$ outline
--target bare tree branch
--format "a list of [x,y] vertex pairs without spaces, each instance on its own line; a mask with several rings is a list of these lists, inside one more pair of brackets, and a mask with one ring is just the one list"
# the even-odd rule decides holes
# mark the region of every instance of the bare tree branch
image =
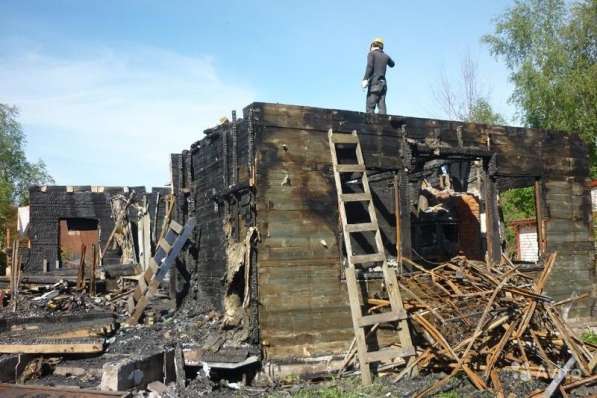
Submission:
[[465,121],[486,123],[490,124],[497,123],[503,123],[503,118],[498,114],[493,111],[489,103],[489,89],[485,93],[479,81],[478,70],[478,64],[468,52],[463,58],[460,67],[460,77],[454,90],[445,70],[442,71],[438,84],[432,90],[435,101],[449,119]]

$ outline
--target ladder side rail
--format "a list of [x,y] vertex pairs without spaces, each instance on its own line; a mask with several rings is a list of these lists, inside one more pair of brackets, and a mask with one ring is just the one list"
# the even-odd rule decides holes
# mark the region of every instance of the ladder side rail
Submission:
[[[144,289],[138,286],[134,293],[141,293],[136,303],[133,311],[126,323],[130,325],[137,323],[149,303],[149,298],[157,291],[160,283],[171,268],[190,236],[196,224],[196,219],[191,216],[187,221],[180,235],[177,236],[170,250],[165,258],[158,263],[158,268],[147,285]],[[158,260],[155,256],[153,260]],[[161,251],[165,253],[162,247]],[[130,296],[135,297],[134,294]]]
[[342,199],[342,193],[341,177],[337,167],[338,164],[335,144],[333,138],[333,133],[331,128],[328,133],[335,182],[336,186],[338,201],[338,205],[341,221],[348,265],[345,270],[345,274],[346,280],[352,319],[357,348],[357,354],[361,368],[361,376],[364,384],[371,384],[372,378],[370,366],[367,361],[368,352],[367,347],[365,330],[357,324],[362,317],[361,296],[354,265],[351,261],[352,251],[352,246],[350,240],[350,233],[347,232],[345,226],[347,222],[344,202]]
[[179,254],[182,250],[184,246],[189,238],[194,228],[196,223],[196,219],[194,217],[190,217],[184,227],[182,233],[178,236],[174,242],[170,251],[167,256],[162,262],[159,267],[154,278],[158,278],[161,282],[167,273],[171,268]]

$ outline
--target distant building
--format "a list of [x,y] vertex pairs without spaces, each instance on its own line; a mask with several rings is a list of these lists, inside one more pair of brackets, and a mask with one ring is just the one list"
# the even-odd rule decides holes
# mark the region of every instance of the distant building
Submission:
[[515,259],[518,261],[531,262],[537,262],[539,257],[538,254],[539,252],[537,230],[537,224],[535,219],[525,219],[521,220],[517,220],[510,223],[513,228],[515,233],[516,253]]
[[[31,186],[30,191],[30,204],[28,211],[19,209],[19,227],[26,230],[31,242],[29,252],[23,255],[23,268],[25,272],[35,273],[43,271],[46,263],[49,270],[78,267],[83,244],[87,249],[85,253],[86,264],[90,264],[93,260],[91,246],[96,243],[105,255],[103,263],[143,263],[145,254],[150,255],[148,247],[155,245],[156,238],[160,236],[162,220],[166,211],[166,198],[170,192],[170,188],[155,188],[150,192],[146,192],[145,187],[51,186]],[[126,231],[131,231],[124,238],[118,239],[123,232],[120,228],[115,230],[114,203],[117,198],[125,204],[131,225]],[[125,255],[122,250],[123,239],[130,242],[131,255]],[[127,206],[129,201],[136,206]]]
[[[523,219],[510,222],[510,226],[514,229],[516,248],[516,254],[515,258],[517,261],[534,262],[538,261],[538,252],[539,252],[537,236],[537,224],[535,219]],[[593,234],[597,246],[597,179],[593,179],[590,184],[591,192],[592,217],[593,223]]]

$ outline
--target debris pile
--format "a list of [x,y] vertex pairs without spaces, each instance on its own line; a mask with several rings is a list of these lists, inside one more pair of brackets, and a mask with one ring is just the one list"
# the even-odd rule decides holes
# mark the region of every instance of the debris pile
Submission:
[[[122,266],[119,274],[109,267],[102,269],[105,278],[116,277],[120,281],[109,283],[114,289],[93,294],[76,286],[76,280],[63,280],[52,285],[22,283],[17,312],[6,306],[0,324],[0,360],[12,364],[14,353],[23,364],[14,381],[43,380],[47,383],[64,385],[70,383],[84,387],[113,391],[136,389],[152,396],[205,396],[219,389],[250,391],[254,394],[272,392],[271,388],[256,388],[228,379],[230,373],[250,371],[253,376],[258,369],[260,357],[258,350],[237,340],[237,331],[227,329],[226,316],[210,309],[184,306],[176,312],[158,303],[164,295],[157,291],[145,313],[144,324],[123,328],[129,315],[126,302],[132,291],[130,275],[138,268]],[[433,269],[427,269],[408,259],[403,259],[403,266],[411,270],[398,278],[416,349],[416,357],[382,363],[377,370],[389,375],[383,382],[411,384],[405,380],[417,372],[422,375],[418,396],[428,396],[453,383],[455,376],[462,373],[479,391],[490,390],[500,397],[506,397],[510,386],[506,384],[513,373],[523,374],[529,379],[542,380],[541,388],[530,395],[551,394],[556,390],[564,397],[574,389],[594,385],[597,381],[594,371],[597,347],[578,338],[559,314],[561,307],[583,297],[555,302],[542,292],[556,261],[557,255],[553,254],[546,261],[543,270],[533,277],[505,259],[499,266],[489,267],[483,262],[457,257]],[[371,314],[383,312],[390,304],[383,291],[368,301]],[[357,351],[353,347],[346,356],[340,374],[355,374],[347,370]],[[157,367],[156,374],[143,370]],[[374,325],[372,330],[386,328],[380,325]],[[222,372],[228,372],[228,376],[218,379]]]
[[4,318],[0,327],[0,353],[30,353],[41,354],[98,353],[103,352],[104,348],[105,337],[113,333],[116,327],[114,317],[111,312],[89,312],[78,314],[72,314],[57,316],[35,316],[24,318]]
[[[187,303],[176,309],[168,294],[169,287],[166,278],[176,258],[186,243],[195,224],[192,218],[183,226],[171,221],[147,269],[137,264],[107,264],[97,267],[100,251],[93,245],[93,260],[91,266],[86,266],[83,244],[79,267],[10,278],[6,292],[0,299],[0,382],[53,385],[101,389],[101,396],[126,396],[125,391],[136,390],[139,396],[175,396],[188,391],[186,369],[198,375],[195,385],[202,380],[206,387],[203,392],[210,391],[222,370],[242,375],[247,367],[253,374],[260,359],[259,350],[245,342],[247,335],[240,325],[230,325],[222,314],[207,306]],[[4,387],[9,395],[27,392],[69,397],[70,390],[32,387],[28,391],[21,385],[0,385],[0,392]],[[223,386],[236,386],[235,380],[220,379]],[[80,390],[81,396],[96,396],[88,390]]]
[[[544,268],[535,279],[522,271],[505,258],[500,265],[489,268],[485,263],[458,257],[431,270],[426,269],[407,259],[403,260],[416,271],[399,278],[400,287],[416,339],[417,356],[407,364],[393,380],[399,381],[417,369],[427,372],[445,372],[446,376],[419,392],[417,396],[427,396],[434,393],[459,373],[463,373],[478,390],[492,390],[499,396],[505,396],[499,372],[524,372],[528,377],[554,381],[548,389],[559,389],[562,395],[576,387],[597,382],[593,370],[597,362],[595,353],[597,346],[584,342],[576,336],[560,315],[559,306],[572,300],[556,302],[542,293],[558,254],[554,253],[546,260]],[[390,305],[384,298],[373,298],[368,300],[374,313]],[[346,358],[350,359],[355,351],[351,351]],[[570,371],[574,365],[578,370]]]

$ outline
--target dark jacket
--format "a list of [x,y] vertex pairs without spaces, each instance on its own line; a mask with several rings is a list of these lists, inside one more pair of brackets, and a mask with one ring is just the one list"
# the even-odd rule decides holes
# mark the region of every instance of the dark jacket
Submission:
[[385,80],[385,77],[387,66],[394,67],[395,64],[391,57],[384,53],[383,50],[378,49],[369,52],[367,60],[367,65],[365,73],[363,80],[367,80],[371,82],[375,82],[381,79]]

